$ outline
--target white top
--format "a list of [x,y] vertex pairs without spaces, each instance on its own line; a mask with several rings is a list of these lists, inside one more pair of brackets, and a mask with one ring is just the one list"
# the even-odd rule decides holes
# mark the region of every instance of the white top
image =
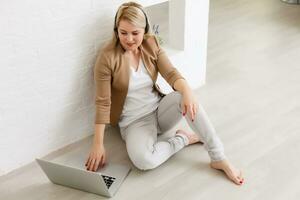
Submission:
[[150,76],[141,59],[140,58],[139,65],[136,72],[133,67],[130,67],[130,76],[127,96],[126,97],[119,123],[118,123],[120,128],[126,126],[135,120],[148,114],[157,109],[161,97],[156,90],[153,89],[153,82]]

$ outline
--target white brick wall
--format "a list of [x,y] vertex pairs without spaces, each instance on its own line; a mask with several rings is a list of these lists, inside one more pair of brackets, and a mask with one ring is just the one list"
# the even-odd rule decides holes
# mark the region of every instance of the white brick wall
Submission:
[[[92,71],[97,51],[107,39],[111,37],[114,16],[116,9],[124,0],[105,1],[101,0],[59,0],[53,1],[47,0],[43,1],[33,0],[22,1],[12,0],[1,0],[0,5],[0,129],[0,176],[31,162],[37,157],[41,157],[51,152],[83,138],[93,133],[94,127],[94,89]],[[137,1],[147,6],[165,0],[142,0]]]
[[92,68],[97,50],[110,35],[112,31],[113,14],[120,1],[87,0],[76,0],[46,1],[31,0],[27,1],[6,0],[0,2],[0,83],[0,132],[1,136],[0,143],[0,175],[8,172],[32,161],[35,157],[39,157],[89,135],[93,133],[93,121],[94,111],[93,100],[94,90],[92,76]]

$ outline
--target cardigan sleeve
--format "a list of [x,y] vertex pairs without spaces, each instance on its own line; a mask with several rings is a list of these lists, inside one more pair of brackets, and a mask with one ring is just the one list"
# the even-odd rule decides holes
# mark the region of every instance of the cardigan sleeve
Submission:
[[158,40],[154,35],[154,39],[156,44],[157,50],[156,55],[157,53],[157,64],[158,70],[159,72],[162,76],[168,83],[172,88],[175,92],[177,90],[174,88],[174,84],[176,80],[181,79],[185,79],[180,73],[173,65],[169,59],[165,51],[166,50],[163,50],[159,44]]
[[95,124],[106,124],[110,123],[110,117],[111,95],[111,75],[112,75],[110,66],[109,65],[107,57],[106,58],[102,51],[98,56],[94,67],[94,72],[95,94],[95,106],[96,110],[95,111]]

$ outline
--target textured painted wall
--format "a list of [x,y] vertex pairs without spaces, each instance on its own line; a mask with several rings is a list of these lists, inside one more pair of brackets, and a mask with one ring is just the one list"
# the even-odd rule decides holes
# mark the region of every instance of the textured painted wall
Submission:
[[[41,157],[51,152],[92,134],[94,129],[94,96],[93,67],[98,50],[106,40],[111,37],[115,11],[120,4],[126,1],[116,0],[112,1],[96,0],[73,0],[47,1],[30,0],[26,1],[4,0],[0,2],[0,117],[0,176],[31,162],[37,157]],[[194,78],[197,67],[183,72],[189,80],[188,73]],[[153,0],[139,1],[145,6],[164,1]],[[171,60],[181,59],[182,64],[185,59],[178,57]],[[177,64],[180,71],[185,70]],[[200,83],[205,75],[201,75]]]

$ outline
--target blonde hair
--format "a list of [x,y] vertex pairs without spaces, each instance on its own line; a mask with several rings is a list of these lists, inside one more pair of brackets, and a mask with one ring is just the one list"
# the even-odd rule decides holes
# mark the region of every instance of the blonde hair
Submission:
[[145,39],[153,35],[151,31],[150,25],[145,11],[143,9],[142,5],[139,4],[135,2],[126,2],[128,3],[124,3],[119,7],[115,17],[114,27],[112,39],[109,42],[107,46],[114,47],[118,46],[119,41],[117,29],[121,20],[127,20],[135,26],[137,27],[146,29],[146,26],[148,26],[148,31],[145,30],[144,39]]

